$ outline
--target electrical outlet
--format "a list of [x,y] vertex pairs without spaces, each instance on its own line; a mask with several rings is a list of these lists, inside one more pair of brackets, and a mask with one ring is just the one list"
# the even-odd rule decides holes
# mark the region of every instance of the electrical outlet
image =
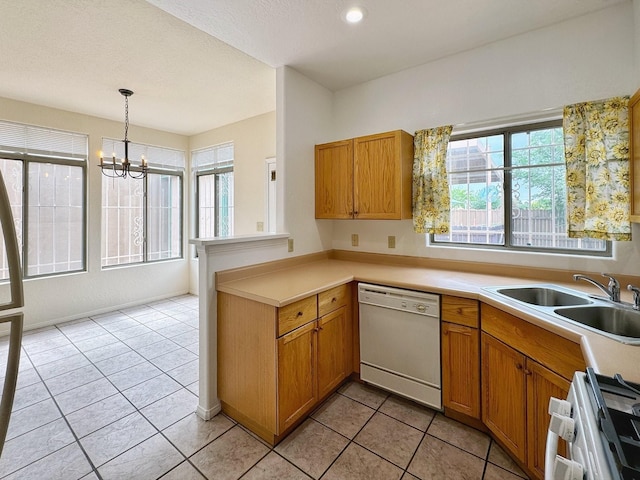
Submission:
[[358,246],[359,244],[359,238],[358,234],[352,234],[351,236],[351,240],[352,246]]
[[263,232],[264,230],[264,223],[260,221],[258,222],[257,223],[257,231],[259,232]]
[[388,248],[395,248],[396,246],[396,237],[394,236],[388,236]]
[[294,250],[294,240],[293,238],[289,238],[288,241],[288,252],[293,252]]

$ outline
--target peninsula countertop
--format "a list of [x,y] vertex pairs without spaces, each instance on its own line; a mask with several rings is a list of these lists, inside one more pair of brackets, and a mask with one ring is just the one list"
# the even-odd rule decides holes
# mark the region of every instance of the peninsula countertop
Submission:
[[589,294],[602,293],[587,283],[570,283],[554,281],[544,282],[525,277],[507,276],[499,274],[473,273],[456,270],[418,266],[384,264],[336,259],[322,259],[233,280],[218,282],[216,290],[277,307],[281,307],[336,286],[353,281],[364,282],[475,299],[493,306],[580,344],[586,363],[598,372],[607,375],[620,374],[627,380],[640,383],[640,346],[624,344],[567,321],[558,320],[516,301],[506,299],[483,289],[487,287],[551,283]]

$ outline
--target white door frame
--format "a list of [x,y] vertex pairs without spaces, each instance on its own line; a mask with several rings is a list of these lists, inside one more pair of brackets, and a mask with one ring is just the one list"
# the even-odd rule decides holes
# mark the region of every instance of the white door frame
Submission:
[[269,157],[265,159],[266,168],[265,171],[265,231],[271,233],[276,233],[277,191],[277,180],[276,157]]

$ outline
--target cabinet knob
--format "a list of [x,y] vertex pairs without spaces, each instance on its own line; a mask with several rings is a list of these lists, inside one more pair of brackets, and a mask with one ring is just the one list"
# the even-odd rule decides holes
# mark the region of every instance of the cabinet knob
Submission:
[[463,312],[462,308],[457,308],[457,313],[458,315],[462,315],[463,313]]
[[359,212],[357,211],[355,211],[353,212],[354,216],[356,216],[357,217]]
[[523,365],[519,363],[515,363],[517,364],[515,365],[517,370],[521,370],[523,369]]
[[331,301],[331,303],[335,303],[337,300],[336,296],[335,298],[334,296]]
[[524,371],[525,376],[526,375],[531,375],[532,372],[530,370],[526,369]]
[[303,316],[303,312],[299,311],[296,316],[299,317]]

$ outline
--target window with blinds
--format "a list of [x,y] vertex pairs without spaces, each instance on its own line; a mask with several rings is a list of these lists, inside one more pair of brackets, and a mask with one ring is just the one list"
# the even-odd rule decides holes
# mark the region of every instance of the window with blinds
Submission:
[[[88,152],[88,136],[83,134],[17,123],[0,121],[0,170],[6,183],[21,250],[21,258],[23,265],[23,274],[27,278],[86,270],[86,168]],[[0,260],[0,280],[8,280],[8,267],[3,240],[0,235],[0,246],[2,253]]]
[[[102,188],[102,266],[104,267],[182,258],[183,192],[183,175],[185,164],[185,152],[162,147],[129,143],[129,158],[133,165],[132,170],[139,166],[142,154],[148,163],[149,170],[146,178],[142,179],[103,177]],[[103,151],[107,156],[113,153],[118,158],[124,157],[124,146],[121,140],[103,139]]]
[[234,174],[233,170],[234,158],[234,146],[232,142],[222,144],[194,151],[191,155],[195,176],[196,206],[196,237],[201,238],[231,236],[234,232]]

